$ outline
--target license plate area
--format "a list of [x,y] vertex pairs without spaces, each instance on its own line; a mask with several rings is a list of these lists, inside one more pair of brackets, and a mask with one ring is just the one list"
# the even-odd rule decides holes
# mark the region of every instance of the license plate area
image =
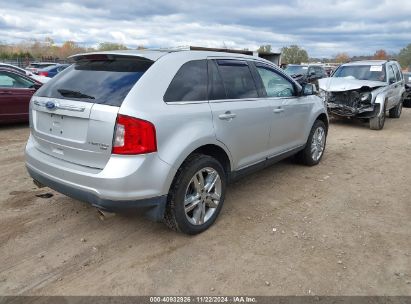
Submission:
[[63,115],[59,115],[59,114],[36,111],[36,127],[37,131],[45,135],[57,138],[74,141],[81,142],[85,142],[87,137],[88,119]]

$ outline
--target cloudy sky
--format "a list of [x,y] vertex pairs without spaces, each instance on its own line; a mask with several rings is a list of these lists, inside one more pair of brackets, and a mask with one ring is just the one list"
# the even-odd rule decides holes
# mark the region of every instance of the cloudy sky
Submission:
[[100,0],[50,1],[20,0],[16,1],[0,0],[0,42],[13,43],[32,38],[52,37],[57,44],[71,39],[85,46],[94,46],[100,42],[110,41],[122,43],[133,48],[142,45],[146,47],[173,47],[189,45],[216,47],[248,48],[252,50],[263,44],[271,44],[274,49],[293,44],[301,45],[308,51],[310,56],[321,57],[330,57],[339,52],[347,52],[351,55],[370,54],[382,48],[390,52],[397,52],[411,42],[411,0],[268,0],[205,0],[199,1],[165,0]]

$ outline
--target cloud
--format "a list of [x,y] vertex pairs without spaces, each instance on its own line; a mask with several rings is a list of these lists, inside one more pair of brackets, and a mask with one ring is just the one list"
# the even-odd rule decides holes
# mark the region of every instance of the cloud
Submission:
[[31,38],[43,39],[51,36],[58,44],[70,39],[84,45],[93,46],[105,41],[119,42],[133,48],[142,45],[146,47],[173,47],[187,45],[218,47],[247,48],[252,50],[263,44],[271,44],[275,50],[283,46],[297,44],[305,47],[311,56],[330,56],[343,51],[352,55],[374,53],[376,49],[382,48],[394,53],[411,42],[411,2],[399,0],[324,0],[320,1],[302,0],[256,1],[222,0],[194,1],[172,0],[165,1],[155,0],[148,1],[116,0],[79,0],[58,2],[49,0],[37,1],[22,0],[13,2],[2,0],[0,15],[0,35],[2,42],[17,42]]

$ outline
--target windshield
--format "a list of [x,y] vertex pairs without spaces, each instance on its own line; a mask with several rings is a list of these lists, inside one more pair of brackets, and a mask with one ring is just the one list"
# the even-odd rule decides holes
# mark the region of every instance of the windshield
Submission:
[[84,59],[79,61],[68,67],[51,80],[37,91],[36,95],[46,97],[80,100],[85,102],[89,102],[117,106],[121,106],[124,99],[134,85],[154,62],[140,57],[128,56],[113,56],[109,58],[105,56],[100,56],[98,60],[92,59]]
[[303,74],[307,74],[308,68],[308,66],[296,65],[290,65],[283,71],[289,75]]
[[386,82],[386,76],[385,65],[349,65],[347,66],[340,66],[335,72],[332,77],[336,77],[341,78],[343,77],[353,79],[362,80],[379,81]]

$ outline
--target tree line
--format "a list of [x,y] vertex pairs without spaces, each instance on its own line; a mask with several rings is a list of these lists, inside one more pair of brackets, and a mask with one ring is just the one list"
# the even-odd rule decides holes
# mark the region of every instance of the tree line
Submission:
[[26,59],[31,60],[35,59],[40,60],[46,60],[44,59],[52,60],[65,59],[72,55],[85,52],[115,50],[122,50],[129,49],[124,45],[119,43],[107,42],[102,42],[95,48],[93,47],[83,46],[73,41],[66,41],[60,45],[55,44],[54,40],[48,37],[43,40],[32,39],[15,44],[0,43],[0,59]]
[[[377,50],[374,54],[359,56],[349,56],[347,52],[342,52],[337,54],[331,58],[310,58],[305,50],[297,45],[293,45],[281,48],[282,63],[289,64],[299,64],[303,62],[312,62],[335,63],[340,64],[358,60],[381,60],[396,59],[404,69],[411,66],[411,42],[397,54],[389,54],[386,50],[382,49]],[[264,46],[266,50],[268,46]]]
[[[83,46],[73,41],[66,41],[60,45],[57,45],[52,38],[48,37],[43,40],[32,39],[15,44],[0,43],[0,59],[51,60],[65,59],[72,55],[85,52],[97,51],[120,50],[124,50],[129,49],[124,45],[119,43],[109,42],[102,42],[96,47]],[[299,64],[303,62],[314,62],[335,63],[339,64],[355,60],[382,59],[397,59],[403,68],[408,68],[411,64],[411,43],[396,54],[389,54],[383,49],[377,50],[374,54],[362,56],[356,56],[350,57],[345,51],[337,54],[331,58],[311,58],[305,49],[297,45],[286,46],[281,49],[282,57],[282,63],[289,64]],[[263,45],[256,51],[263,52],[271,52],[272,48],[271,45]],[[144,49],[144,46],[140,46],[136,49]]]

